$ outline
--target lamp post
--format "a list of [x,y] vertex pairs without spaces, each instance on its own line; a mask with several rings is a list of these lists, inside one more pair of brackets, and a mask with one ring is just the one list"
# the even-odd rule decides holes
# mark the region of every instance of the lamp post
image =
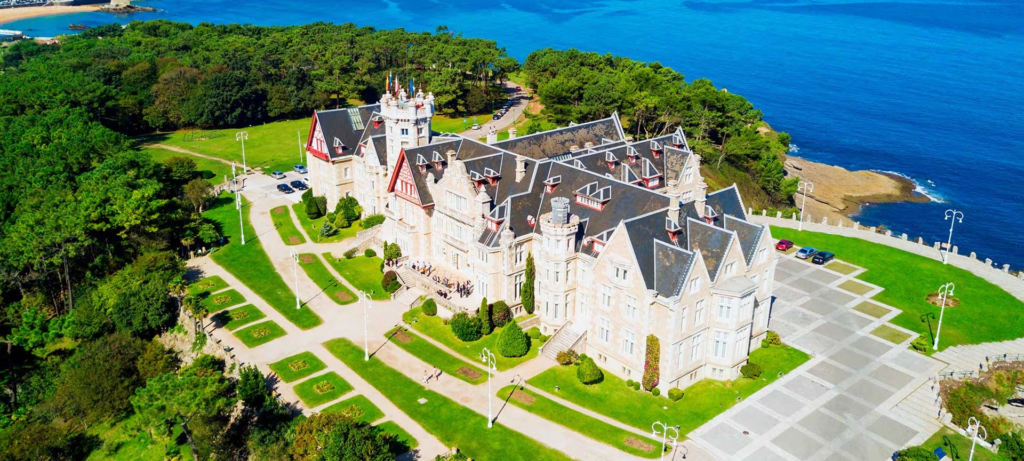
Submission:
[[248,137],[247,131],[241,131],[236,133],[236,141],[241,142],[242,153],[243,165],[243,174],[247,174],[247,168],[245,159],[244,142]]
[[948,296],[953,295],[955,286],[951,281],[949,283],[942,285],[939,289],[938,293],[942,301],[941,303],[940,314],[935,339],[933,346],[933,350],[937,350],[941,328],[941,324],[945,306]]
[[299,260],[299,255],[296,249],[292,249],[291,254],[293,261],[293,268],[295,280],[296,310],[301,309],[301,305],[299,293],[298,277],[297,272],[297,268]]
[[981,439],[987,439],[987,431],[984,427],[980,425],[980,421],[974,417],[970,417],[968,424],[968,432],[971,433],[971,427],[973,427],[972,442],[971,450],[969,457],[969,461],[973,461],[973,456],[975,449],[975,445],[978,439],[979,432],[984,433],[984,437]]
[[240,226],[241,244],[245,245],[244,226],[241,202],[238,185],[237,178],[235,174],[235,165],[236,164],[232,163],[232,172],[233,178],[234,190],[236,197],[236,207],[239,211],[240,222]]
[[943,260],[943,264],[948,264],[949,255],[952,249],[951,242],[954,225],[958,220],[961,224],[964,216],[963,212],[954,209],[946,210],[944,220],[950,220],[952,217],[948,240],[947,242],[945,258]]
[[303,164],[303,153],[304,149],[303,148],[303,144],[301,140],[301,131],[297,129],[297,139],[299,150],[299,154],[300,164]]
[[364,291],[359,291],[359,294],[363,301],[364,311],[364,361],[369,361],[368,342],[368,321],[369,311],[371,308],[371,299],[369,295]]
[[798,184],[798,191],[802,191],[802,201],[800,213],[801,214],[798,229],[800,231],[802,231],[802,226],[804,219],[804,213],[807,195],[813,191],[814,185],[811,181],[800,181]]
[[[678,437],[679,437],[678,426],[669,426],[659,421],[652,424],[652,436],[656,437],[661,434],[662,447],[661,460],[663,461],[667,439],[671,439],[674,448],[676,446]],[[671,430],[675,435],[668,435]],[[661,431],[659,434],[659,427]]]
[[492,370],[496,369],[495,355],[487,348],[483,348],[480,355],[481,362],[487,365],[488,377],[488,428],[493,427],[492,406],[492,399],[491,384]]

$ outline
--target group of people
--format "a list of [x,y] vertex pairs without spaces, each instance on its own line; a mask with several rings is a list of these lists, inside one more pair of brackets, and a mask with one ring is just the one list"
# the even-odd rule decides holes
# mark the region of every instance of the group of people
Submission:
[[420,274],[429,276],[432,272],[432,264],[428,262],[413,262],[409,264],[410,268],[420,273]]
[[442,278],[434,275],[433,281],[450,289],[448,291],[442,290],[437,290],[438,295],[446,299],[449,299],[453,292],[461,298],[468,297],[472,292],[472,285],[469,281],[463,282],[457,282],[451,281],[446,277]]
[[434,367],[433,371],[429,371],[425,370],[424,373],[423,384],[427,384],[432,377],[435,381],[439,380],[441,372],[438,368]]

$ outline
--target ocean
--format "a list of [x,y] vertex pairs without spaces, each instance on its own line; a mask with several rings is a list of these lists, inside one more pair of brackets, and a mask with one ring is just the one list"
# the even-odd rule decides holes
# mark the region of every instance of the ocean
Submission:
[[[288,25],[323,21],[432,32],[440,24],[466,36],[494,39],[520,60],[539,47],[574,48],[660,62],[685,74],[688,79],[706,78],[753,101],[774,128],[791,133],[797,156],[854,169],[872,169],[908,176],[934,202],[869,205],[856,217],[863,225],[880,225],[932,242],[946,240],[950,224],[943,217],[947,209],[962,210],[965,219],[956,225],[953,241],[961,250],[1024,270],[1024,247],[1021,243],[1024,202],[1018,193],[1024,179],[1021,157],[1024,149],[1024,9],[1020,1],[849,2],[788,0],[736,2],[646,1],[555,2],[531,0],[509,0],[493,3],[463,0],[388,0],[301,2],[281,0],[149,0],[138,3],[165,11],[134,15],[131,19],[167,18],[175,21]],[[3,26],[41,37],[66,33],[69,22],[92,26],[130,19],[101,12],[21,20]]]

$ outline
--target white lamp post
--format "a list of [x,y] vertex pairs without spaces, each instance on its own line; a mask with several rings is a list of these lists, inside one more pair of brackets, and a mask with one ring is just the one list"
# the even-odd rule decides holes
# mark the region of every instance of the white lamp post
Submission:
[[944,220],[950,220],[952,217],[948,241],[947,241],[945,257],[943,260],[944,264],[948,264],[949,255],[952,249],[951,242],[953,230],[954,226],[957,221],[962,222],[964,215],[960,210],[950,209],[946,211]]
[[941,304],[939,321],[933,346],[933,350],[937,350],[941,328],[941,324],[945,306],[948,296],[953,296],[955,285],[951,282],[943,285],[939,288],[938,292],[942,301]]
[[248,137],[247,131],[241,131],[236,133],[236,141],[241,142],[242,153],[243,165],[243,174],[247,174],[247,168],[245,159],[244,142]]
[[[652,424],[652,436],[656,437],[661,435],[662,446],[661,459],[663,461],[667,439],[671,439],[673,447],[676,446],[679,435],[678,430],[678,426],[669,426],[659,421]],[[668,435],[671,430],[674,435]],[[660,427],[660,433],[658,432]]]
[[299,154],[300,164],[304,163],[303,162],[303,144],[301,140],[301,131],[297,129],[297,138],[299,150]]
[[813,192],[814,184],[809,181],[800,181],[798,185],[798,189],[802,194],[802,201],[800,213],[801,214],[798,229],[800,231],[802,231],[802,226],[804,219],[804,213],[807,195],[811,192]]
[[368,293],[359,290],[359,294],[363,301],[364,309],[364,361],[369,361],[368,342],[368,321],[369,311],[371,308],[371,299]]
[[240,226],[241,244],[244,245],[245,243],[244,230],[244,225],[242,211],[242,206],[239,191],[237,179],[235,173],[235,165],[236,164],[232,163],[232,169],[234,188],[235,193],[236,197],[236,207],[239,211],[240,222]]
[[301,305],[299,293],[299,286],[298,281],[297,268],[299,260],[299,255],[296,249],[292,249],[291,254],[293,261],[293,267],[295,282],[296,310],[301,309]]
[[488,428],[493,427],[492,404],[491,379],[492,371],[496,369],[495,355],[487,348],[483,348],[480,355],[482,363],[487,364],[488,378]]
[[970,434],[972,426],[973,428],[972,441],[971,453],[970,451],[969,461],[973,461],[973,456],[975,449],[975,445],[978,439],[979,432],[984,433],[984,437],[981,438],[986,440],[987,436],[987,431],[984,427],[980,425],[980,421],[974,417],[970,417],[967,430]]

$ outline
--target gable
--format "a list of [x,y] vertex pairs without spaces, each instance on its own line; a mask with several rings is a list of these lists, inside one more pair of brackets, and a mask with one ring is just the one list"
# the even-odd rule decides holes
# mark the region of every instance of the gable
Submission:
[[393,192],[399,197],[416,204],[422,206],[418,189],[409,164],[406,158],[404,150],[400,154],[399,158],[396,164],[397,166],[388,188],[389,193]]
[[327,146],[319,118],[315,112],[312,121],[312,125],[306,147],[307,151],[322,160],[329,160],[329,156]]

